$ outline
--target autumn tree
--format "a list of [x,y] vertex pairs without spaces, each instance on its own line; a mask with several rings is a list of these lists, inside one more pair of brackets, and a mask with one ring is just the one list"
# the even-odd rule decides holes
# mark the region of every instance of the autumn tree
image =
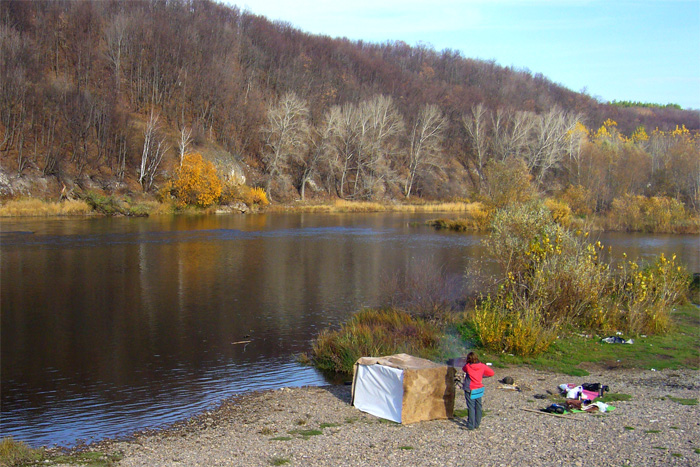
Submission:
[[215,203],[221,195],[222,191],[222,184],[217,174],[216,168],[212,162],[203,159],[202,155],[198,153],[186,154],[183,158],[182,165],[177,168],[172,183],[172,192],[178,205],[182,207],[189,205],[205,208]]

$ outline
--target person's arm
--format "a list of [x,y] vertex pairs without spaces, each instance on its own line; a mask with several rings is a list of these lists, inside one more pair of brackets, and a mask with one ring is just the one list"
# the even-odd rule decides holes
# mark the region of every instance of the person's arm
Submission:
[[483,376],[486,377],[491,377],[495,375],[495,374],[492,368],[486,365],[484,365],[484,371]]

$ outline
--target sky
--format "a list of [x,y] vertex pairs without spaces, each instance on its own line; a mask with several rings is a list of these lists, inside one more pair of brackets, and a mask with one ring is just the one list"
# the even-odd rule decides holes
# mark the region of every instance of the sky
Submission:
[[700,109],[700,0],[632,0],[626,1],[568,0],[280,0],[224,0],[248,12],[264,16],[273,21],[284,21],[305,32],[377,43],[400,40],[410,45],[426,44],[439,51],[446,49],[459,50],[463,57],[493,60],[498,64],[541,73],[551,80],[575,91],[584,91],[602,101],[625,100],[663,104],[672,103],[691,109]]

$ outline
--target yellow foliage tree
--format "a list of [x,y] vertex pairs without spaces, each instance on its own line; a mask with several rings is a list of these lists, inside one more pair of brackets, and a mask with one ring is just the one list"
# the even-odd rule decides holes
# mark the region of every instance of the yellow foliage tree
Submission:
[[176,171],[172,184],[172,191],[176,199],[178,206],[194,205],[200,207],[208,207],[215,203],[221,195],[222,189],[222,185],[221,181],[217,175],[215,165],[209,161],[204,160],[201,154],[196,153],[192,154],[188,154],[183,157],[182,164]]
[[634,132],[631,136],[630,139],[635,143],[643,143],[648,141],[649,137],[645,130],[644,126],[639,126]]

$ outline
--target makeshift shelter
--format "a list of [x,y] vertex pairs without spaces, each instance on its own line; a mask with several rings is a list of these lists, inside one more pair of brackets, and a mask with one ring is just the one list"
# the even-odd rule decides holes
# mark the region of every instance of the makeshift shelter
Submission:
[[381,418],[404,424],[427,420],[453,418],[455,394],[455,368],[442,365],[406,354],[399,354],[379,358],[365,357],[358,359],[354,366],[352,392],[352,404],[358,409]]

